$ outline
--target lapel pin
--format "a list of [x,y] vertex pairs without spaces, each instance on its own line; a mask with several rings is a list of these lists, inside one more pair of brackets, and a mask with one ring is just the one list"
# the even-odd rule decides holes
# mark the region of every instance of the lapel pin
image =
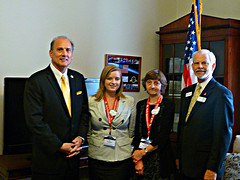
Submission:
[[82,94],[82,91],[79,91],[75,94],[78,95]]
[[72,78],[74,78],[74,76],[72,75],[69,76]]

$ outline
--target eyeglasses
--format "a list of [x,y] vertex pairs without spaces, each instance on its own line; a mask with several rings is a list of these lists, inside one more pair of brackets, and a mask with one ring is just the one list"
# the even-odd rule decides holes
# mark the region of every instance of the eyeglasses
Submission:
[[153,84],[156,86],[159,86],[161,84],[159,80],[147,80],[146,83],[147,86],[149,86]]

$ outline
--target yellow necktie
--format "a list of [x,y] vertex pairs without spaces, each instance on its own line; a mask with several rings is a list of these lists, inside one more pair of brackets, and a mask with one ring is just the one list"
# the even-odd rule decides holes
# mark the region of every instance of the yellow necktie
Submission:
[[199,83],[196,88],[196,90],[193,97],[192,96],[191,102],[189,106],[188,112],[186,117],[185,121],[187,121],[191,111],[193,107],[196,102],[196,101],[200,95],[201,86]]
[[71,103],[70,92],[68,88],[67,87],[66,82],[63,74],[61,77],[61,88],[65,101],[67,105],[70,116],[71,116]]

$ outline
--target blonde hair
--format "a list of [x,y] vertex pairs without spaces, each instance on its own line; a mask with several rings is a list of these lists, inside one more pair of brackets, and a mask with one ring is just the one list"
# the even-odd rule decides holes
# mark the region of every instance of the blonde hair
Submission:
[[96,101],[100,101],[104,97],[104,93],[106,90],[105,84],[105,80],[109,77],[110,73],[114,71],[118,71],[120,73],[120,77],[121,81],[120,86],[117,90],[116,93],[116,97],[121,98],[119,97],[125,98],[125,96],[126,95],[122,94],[123,90],[123,86],[121,70],[117,66],[113,65],[107,65],[107,67],[106,65],[102,71],[100,78],[99,88],[97,92],[94,96]]

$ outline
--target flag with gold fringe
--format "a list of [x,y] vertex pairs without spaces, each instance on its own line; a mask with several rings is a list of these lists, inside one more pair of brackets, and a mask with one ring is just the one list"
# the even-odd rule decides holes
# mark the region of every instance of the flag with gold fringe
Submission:
[[191,65],[191,61],[192,55],[195,51],[197,51],[201,49],[201,21],[202,5],[201,0],[193,0],[192,9],[190,15],[188,27],[187,38],[185,49],[184,60],[184,64],[182,78],[182,89],[198,81],[197,80],[197,79],[193,72]]

